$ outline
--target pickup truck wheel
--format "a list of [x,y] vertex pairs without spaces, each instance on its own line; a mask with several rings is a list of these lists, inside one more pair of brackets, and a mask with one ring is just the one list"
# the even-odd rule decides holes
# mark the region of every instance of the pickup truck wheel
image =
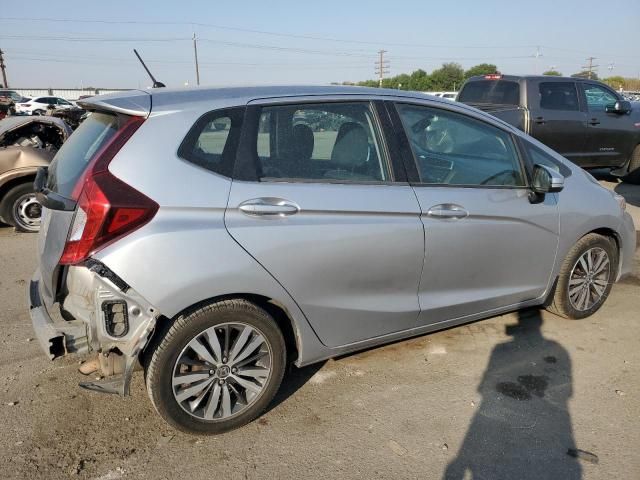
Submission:
[[616,276],[618,259],[617,245],[614,240],[597,234],[591,233],[580,239],[569,252],[561,268],[551,302],[546,309],[560,316],[572,319],[579,319],[587,317],[594,313],[603,305],[609,294]]
[[627,175],[622,178],[622,181],[638,185],[640,182],[640,144],[634,150],[628,166],[628,171]]
[[245,300],[236,299],[212,303],[180,317],[170,326],[147,358],[145,372],[148,393],[157,412],[172,426],[187,433],[204,434],[218,434],[241,426],[253,420],[264,411],[278,390],[284,374],[286,359],[285,343],[281,332],[272,317],[261,308]]
[[0,217],[4,219],[7,223],[15,227],[18,231],[27,232],[37,232],[40,227],[42,208],[36,199],[32,184],[28,183],[24,183],[16,186],[9,190],[0,202]]

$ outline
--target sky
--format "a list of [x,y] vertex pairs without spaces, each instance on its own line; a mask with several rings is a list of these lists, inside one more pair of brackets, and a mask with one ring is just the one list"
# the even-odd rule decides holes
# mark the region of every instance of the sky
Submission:
[[421,68],[430,72],[449,60],[467,67],[483,62],[494,63],[505,74],[538,74],[553,67],[566,75],[579,72],[589,56],[596,57],[597,73],[602,77],[614,75],[640,77],[640,0],[579,1],[557,0],[514,1],[467,0],[431,2],[426,0],[364,1],[333,0],[205,1],[70,1],[58,2],[31,0],[27,3],[4,0],[0,22],[0,47],[4,52],[9,85],[16,88],[147,88],[151,83],[131,50],[136,47],[157,79],[172,87],[196,84],[192,35],[196,34],[201,85],[319,84],[376,78],[374,67],[378,50],[385,49],[391,76]]

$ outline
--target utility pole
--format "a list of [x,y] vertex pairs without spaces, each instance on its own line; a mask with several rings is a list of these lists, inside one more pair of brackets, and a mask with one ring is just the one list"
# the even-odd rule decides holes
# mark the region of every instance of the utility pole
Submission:
[[540,52],[540,48],[538,45],[536,48],[536,51],[534,55],[535,61],[535,70],[536,74],[537,74],[541,73],[539,67],[539,58],[544,55]]
[[3,56],[4,52],[0,49],[0,69],[2,72],[3,82],[4,88],[8,88],[9,86],[7,81],[6,72],[6,65],[5,65]]
[[196,79],[196,83],[199,87],[200,84],[199,69],[198,61],[197,46],[197,41],[195,32],[194,31],[193,38],[194,55],[195,61]]
[[385,50],[378,50],[379,57],[379,61],[375,62],[376,67],[375,68],[375,72],[379,77],[379,86],[381,89],[383,81],[384,74],[389,73],[389,61],[384,59],[384,54],[388,52]]
[[587,70],[588,78],[588,79],[592,79],[592,74],[594,69],[595,69],[600,65],[594,65],[592,61],[596,59],[596,57],[588,57],[586,60],[588,61],[588,65],[582,66],[583,69]]

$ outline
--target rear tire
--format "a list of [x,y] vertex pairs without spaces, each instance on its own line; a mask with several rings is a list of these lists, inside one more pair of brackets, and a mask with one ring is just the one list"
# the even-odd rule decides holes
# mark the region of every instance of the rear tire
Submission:
[[625,182],[638,185],[640,184],[640,144],[634,150],[631,157],[628,168],[628,173],[621,179]]
[[0,202],[0,217],[10,225],[15,227],[17,231],[26,232],[35,232],[39,231],[42,208],[36,199],[32,183],[22,183],[10,189],[5,195]]
[[606,300],[610,292],[617,273],[618,263],[618,252],[615,240],[595,233],[590,233],[583,237],[572,247],[561,267],[551,298],[551,303],[546,306],[547,310],[560,316],[571,319],[580,319],[590,316],[598,310]]
[[236,299],[223,301],[204,306],[178,318],[166,331],[147,357],[145,368],[147,391],[156,410],[167,423],[184,432],[198,434],[219,434],[245,425],[260,415],[273,399],[281,383],[285,371],[286,353],[284,338],[275,321],[266,311],[245,300]]

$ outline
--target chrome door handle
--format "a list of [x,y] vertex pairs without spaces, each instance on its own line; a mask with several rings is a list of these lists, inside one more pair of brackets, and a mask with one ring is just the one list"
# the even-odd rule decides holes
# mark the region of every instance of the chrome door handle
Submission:
[[427,215],[434,218],[441,218],[445,219],[448,218],[461,219],[467,217],[469,213],[462,206],[454,204],[441,204],[432,206],[427,212]]
[[601,124],[600,123],[600,121],[596,118],[592,118],[589,122],[589,124],[593,126]]
[[254,216],[280,217],[292,215],[298,213],[300,209],[296,204],[287,200],[279,198],[268,197],[266,198],[258,198],[245,201],[240,204],[238,209],[247,215]]

